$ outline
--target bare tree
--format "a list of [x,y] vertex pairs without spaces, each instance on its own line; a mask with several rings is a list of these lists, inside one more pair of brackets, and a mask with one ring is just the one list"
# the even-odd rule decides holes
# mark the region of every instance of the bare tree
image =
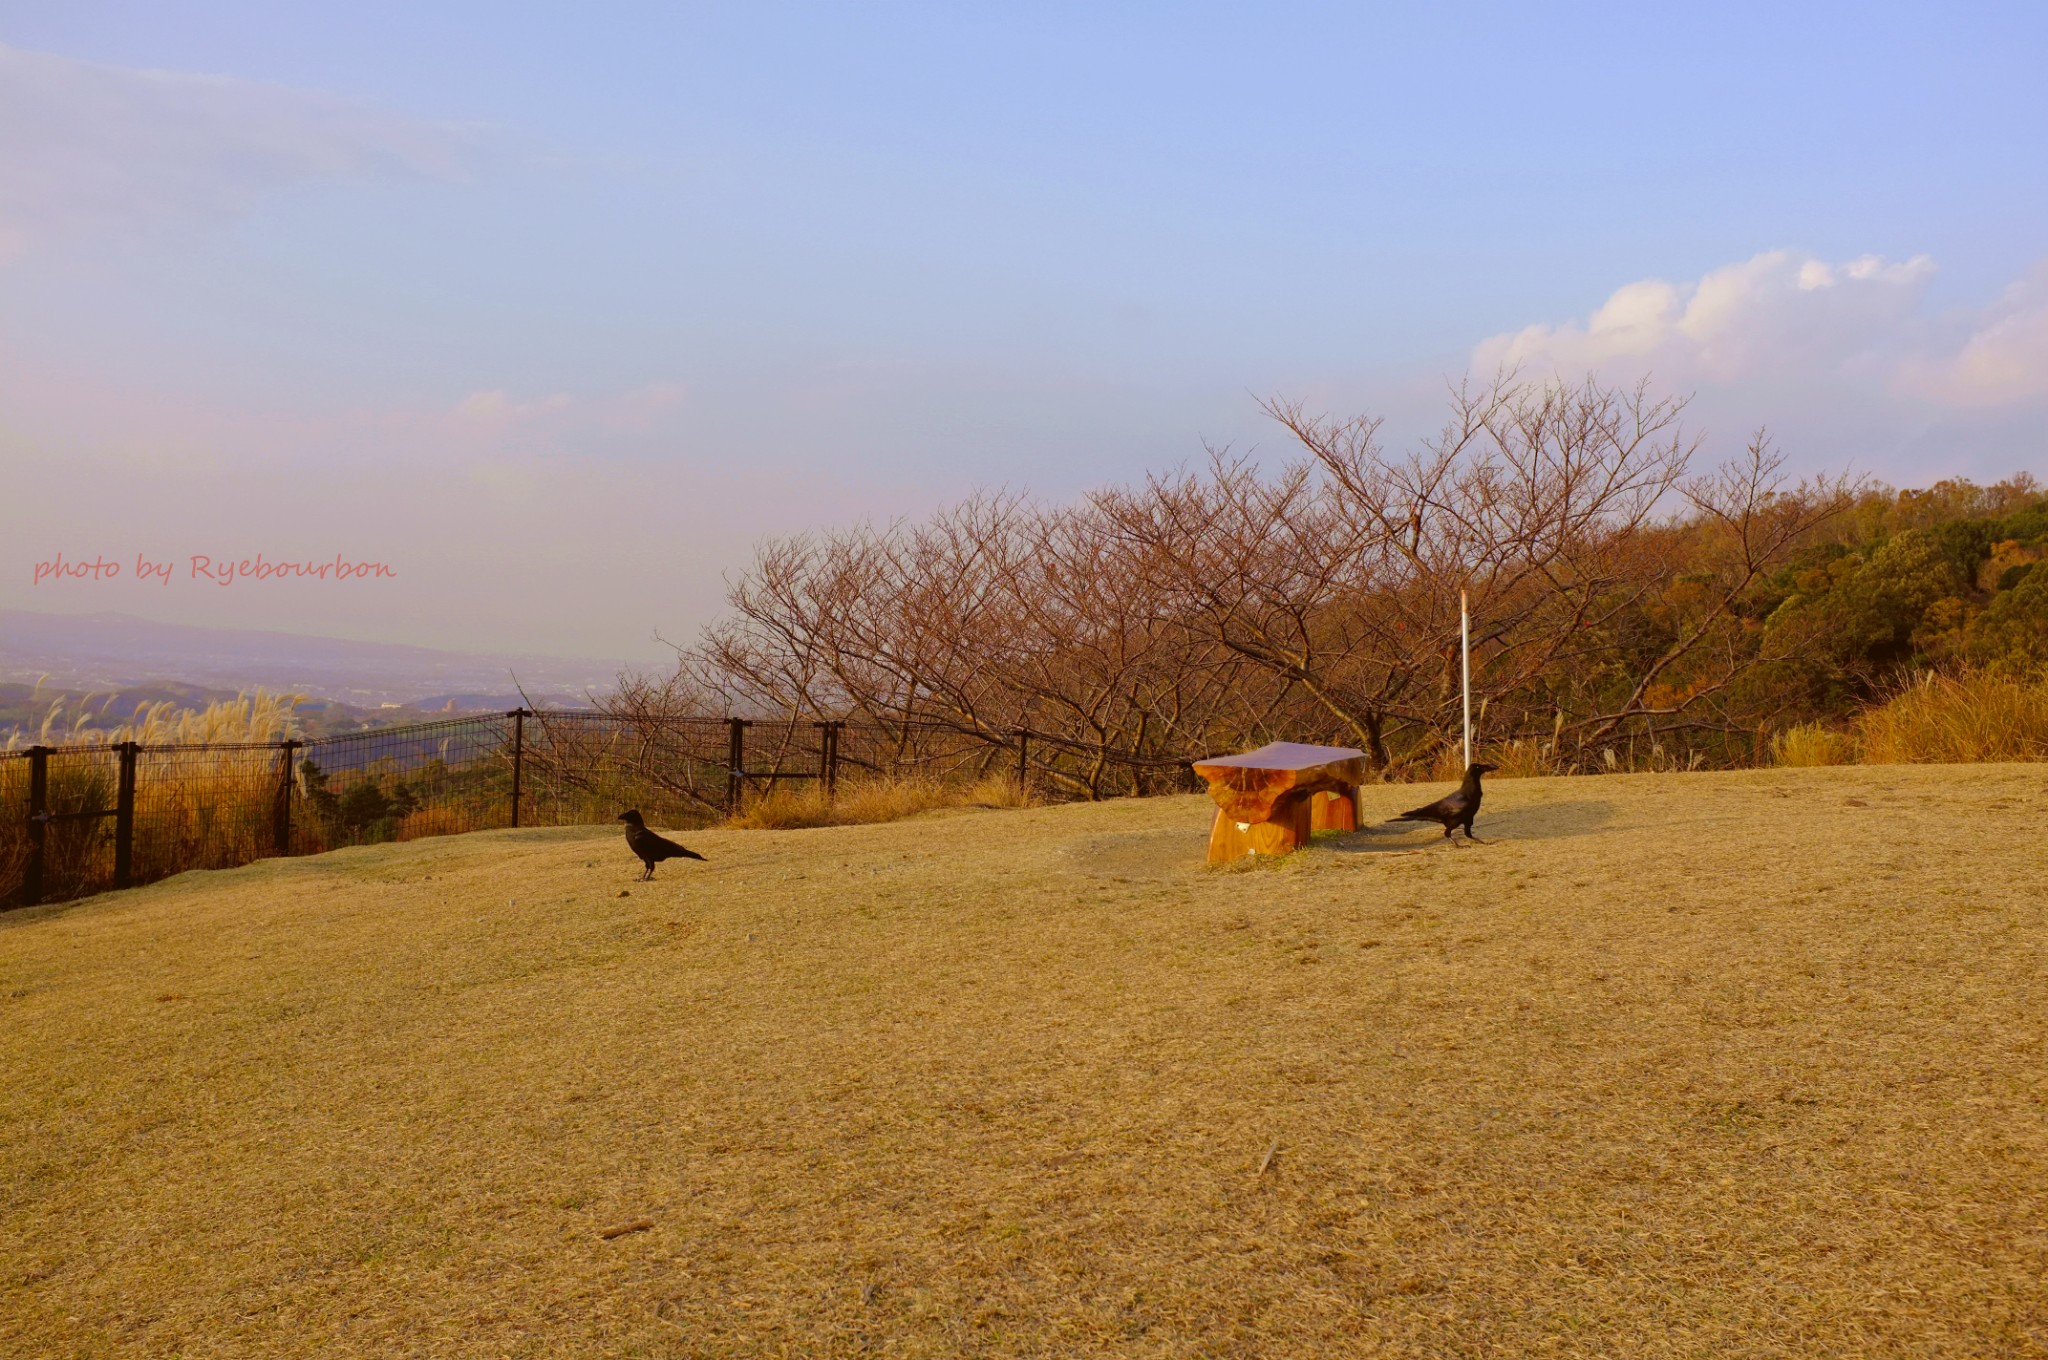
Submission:
[[1469,591],[1477,623],[1475,687],[1495,736],[1547,735],[1555,744],[1598,745],[1622,730],[1737,729],[1746,679],[1800,644],[1789,631],[1768,642],[1742,610],[1762,579],[1846,505],[1855,488],[1842,481],[1785,488],[1781,462],[1761,436],[1735,462],[1699,478],[1688,475],[1699,442],[1682,428],[1683,403],[1596,384],[1526,384],[1509,374],[1456,389],[1441,433],[1399,456],[1382,449],[1377,419],[1311,416],[1296,402],[1267,405],[1301,450],[1274,468],[1219,450],[1200,466],[1097,492],[1068,507],[1040,507],[1013,493],[980,494],[920,522],[859,527],[768,542],[729,589],[730,614],[680,657],[692,691],[764,718],[857,717],[891,735],[900,761],[935,733],[991,751],[1011,748],[1020,729],[1066,753],[1051,776],[1088,795],[1134,787],[1194,755],[1278,735],[1358,744],[1382,770],[1444,750],[1457,726],[1458,594]]

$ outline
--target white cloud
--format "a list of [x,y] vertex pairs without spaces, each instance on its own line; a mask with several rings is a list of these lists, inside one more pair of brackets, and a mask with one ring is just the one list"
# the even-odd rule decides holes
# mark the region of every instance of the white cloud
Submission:
[[249,80],[103,66],[0,44],[0,249],[0,264],[27,251],[38,241],[84,231],[127,230],[240,215],[277,190],[321,181],[365,181],[394,177],[461,178],[472,168],[482,142],[478,129],[415,119],[322,93]]
[[1670,384],[1731,383],[1788,366],[1833,370],[1897,360],[1919,325],[1919,298],[1935,267],[1926,255],[1895,263],[1872,255],[1837,264],[1781,249],[1722,267],[1686,284],[1647,279],[1621,287],[1583,322],[1533,326],[1483,341],[1474,354],[1479,368],[1523,367],[1579,374],[1629,368],[1649,370]]
[[1690,396],[1692,422],[1720,441],[1766,425],[1806,470],[1851,466],[1905,485],[1921,485],[1943,475],[1995,478],[2021,468],[2042,476],[2048,441],[2048,262],[1990,304],[1936,310],[1926,295],[1936,267],[1925,255],[1898,262],[1871,255],[1838,262],[1780,249],[1722,267],[1689,281],[1642,280],[1622,286],[1582,318],[1492,336],[1472,351],[1475,369],[1516,368],[1529,377],[1597,378],[1622,385],[1647,377],[1663,392]]
[[503,388],[475,391],[460,399],[441,419],[453,432],[485,445],[494,441],[515,440],[520,447],[585,447],[595,438],[649,436],[671,426],[686,404],[689,389],[675,381],[656,381],[624,392],[581,397],[563,392],[525,399]]
[[687,400],[688,390],[683,384],[667,381],[651,383],[623,394],[608,404],[600,416],[610,428],[627,432],[646,432],[656,429],[673,415]]
[[1918,357],[1902,366],[1898,381],[1902,389],[1929,400],[1956,407],[1990,407],[2048,399],[2048,266],[2043,266],[2029,278],[2011,286],[1998,304],[1979,317],[1967,338],[1951,356]]
[[451,408],[450,416],[459,427],[486,432],[501,432],[514,428],[528,426],[567,411],[575,405],[575,399],[565,393],[556,393],[529,401],[520,401],[505,389],[474,391]]

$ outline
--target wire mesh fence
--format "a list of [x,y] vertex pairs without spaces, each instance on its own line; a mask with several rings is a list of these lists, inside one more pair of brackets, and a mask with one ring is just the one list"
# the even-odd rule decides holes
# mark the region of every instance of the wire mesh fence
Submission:
[[673,825],[695,825],[722,815],[732,807],[733,769],[745,760],[734,761],[728,721],[703,716],[632,720],[599,713],[538,711],[526,722],[523,791],[533,824],[566,825],[610,820],[623,808],[639,808],[649,817]]
[[521,720],[509,713],[348,733],[305,743],[288,796],[294,803],[288,853],[303,854],[350,846],[513,825],[512,792],[515,764],[515,728]]
[[74,898],[195,869],[230,867],[266,857],[502,827],[605,823],[627,807],[672,826],[702,825],[736,813],[750,801],[789,787],[821,788],[828,797],[845,781],[904,779],[965,782],[1006,775],[1043,797],[1064,798],[1163,793],[1198,788],[1184,757],[1136,754],[1020,728],[985,730],[944,722],[872,722],[792,717],[772,720],[523,709],[300,741],[172,746],[106,743],[0,751],[0,908]]

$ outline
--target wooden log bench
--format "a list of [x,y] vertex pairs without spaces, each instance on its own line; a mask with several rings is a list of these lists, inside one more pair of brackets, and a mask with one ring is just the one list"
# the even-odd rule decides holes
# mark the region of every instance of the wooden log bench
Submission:
[[1282,742],[1269,744],[1251,752],[1196,761],[1192,769],[1205,780],[1218,807],[1206,857],[1210,863],[1225,863],[1256,854],[1281,855],[1307,844],[1315,830],[1356,830],[1356,789],[1367,777],[1368,760],[1363,750]]

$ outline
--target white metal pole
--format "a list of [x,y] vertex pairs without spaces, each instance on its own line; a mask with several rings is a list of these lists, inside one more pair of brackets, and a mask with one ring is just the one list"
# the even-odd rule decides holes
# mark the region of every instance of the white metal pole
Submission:
[[1467,769],[1473,764],[1471,718],[1470,648],[1469,611],[1466,591],[1461,590],[1462,685],[1463,691],[1464,731],[1464,762]]

